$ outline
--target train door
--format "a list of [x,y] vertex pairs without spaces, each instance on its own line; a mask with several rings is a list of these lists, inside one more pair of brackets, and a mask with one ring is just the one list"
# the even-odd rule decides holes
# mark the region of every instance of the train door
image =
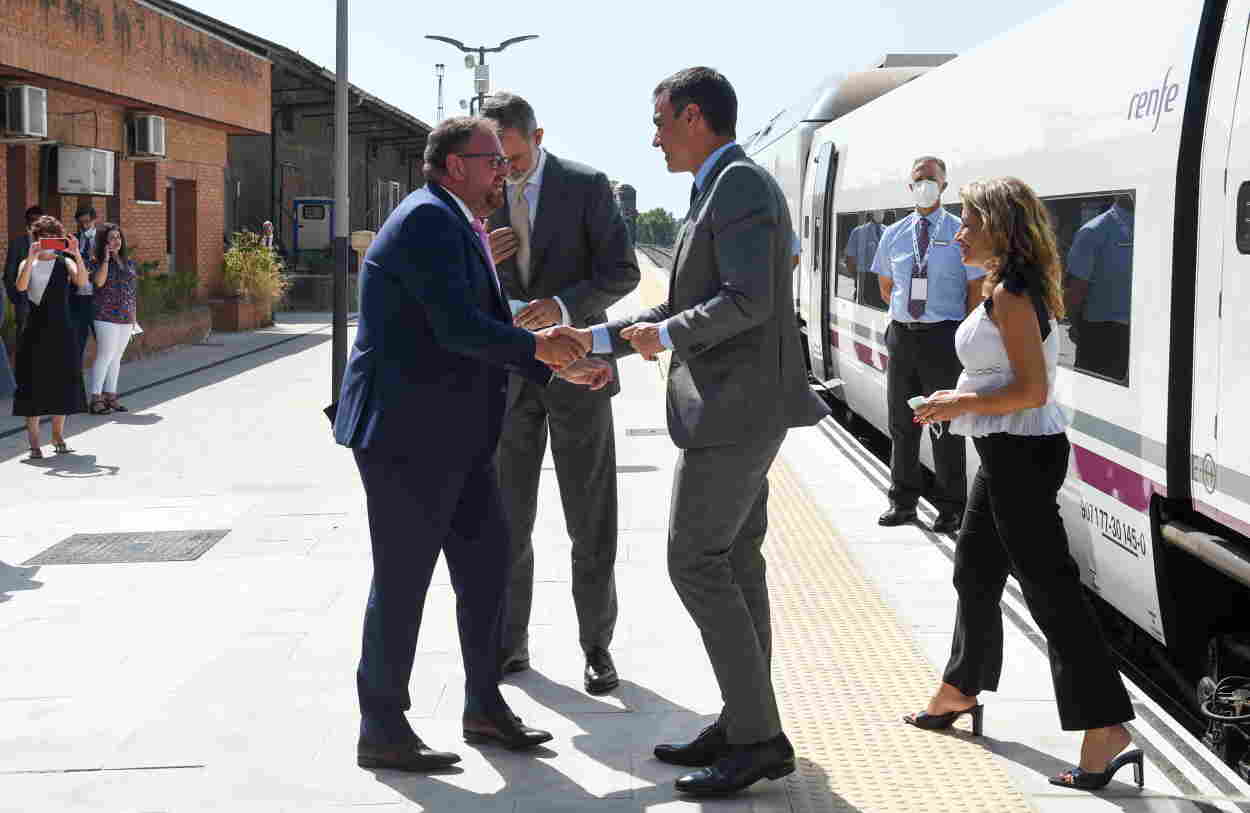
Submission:
[[[1250,402],[1250,205],[1250,51],[1246,49],[1245,27],[1242,23],[1234,29],[1225,29],[1226,36],[1236,31],[1237,37],[1228,46],[1239,46],[1241,77],[1228,131],[1226,177],[1223,187],[1223,210],[1208,221],[1222,233],[1218,237],[1205,233],[1200,239],[1217,241],[1221,255],[1219,293],[1200,287],[1198,298],[1213,299],[1216,311],[1219,350],[1216,369],[1200,362],[1195,371],[1197,378],[1209,377],[1219,382],[1211,424],[1214,454],[1203,454],[1197,465],[1193,494],[1199,502],[1213,503],[1217,511],[1244,525],[1250,518],[1250,421],[1245,420]],[[1202,448],[1195,444],[1195,453]]]
[[837,154],[833,143],[827,142],[820,145],[810,171],[812,237],[809,244],[811,274],[810,279],[813,289],[813,300],[819,302],[819,319],[810,322],[809,329],[819,335],[819,341],[811,344],[819,347],[820,363],[813,359],[813,371],[821,382],[837,377],[835,359],[831,351],[829,319],[833,263],[829,262],[833,249],[829,232],[832,226],[833,183],[836,179]]

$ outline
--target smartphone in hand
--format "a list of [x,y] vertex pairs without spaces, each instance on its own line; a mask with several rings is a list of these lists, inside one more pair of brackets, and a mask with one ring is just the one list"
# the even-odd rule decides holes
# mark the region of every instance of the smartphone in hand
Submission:
[[39,239],[39,247],[41,251],[68,251],[68,240],[63,237],[43,237]]

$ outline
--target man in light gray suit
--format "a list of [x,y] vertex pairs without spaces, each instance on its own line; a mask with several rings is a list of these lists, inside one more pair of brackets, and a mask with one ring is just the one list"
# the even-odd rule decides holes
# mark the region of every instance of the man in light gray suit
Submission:
[[710,68],[690,68],[665,80],[655,89],[654,145],[663,150],[669,171],[694,174],[690,210],[678,234],[668,301],[635,317],[576,332],[588,351],[619,356],[636,352],[651,360],[666,348],[674,350],[667,389],[668,428],[675,444],[683,450],[676,471],[670,517],[668,552],[670,577],[699,628],[725,703],[719,719],[688,744],[656,746],[655,755],[665,762],[702,768],[676,779],[677,790],[695,794],[735,793],[763,777],[778,779],[794,770],[794,750],[782,730],[770,674],[771,630],[762,546],[767,526],[768,472],[790,427],[817,424],[829,411],[809,387],[791,299],[792,231],[786,203],[778,184],[734,143],[737,101],[731,84]]
[[[533,530],[542,462],[549,436],[568,532],[572,542],[572,590],[579,626],[579,642],[585,655],[584,686],[589,693],[602,694],[618,686],[619,680],[609,649],[618,613],[614,569],[617,546],[617,477],[611,399],[619,390],[614,366],[611,386],[597,392],[562,381],[541,388],[519,376],[511,377],[509,409],[497,453],[497,468],[511,533],[511,575],[504,608],[501,665],[504,674],[529,668],[528,632],[534,580]],[[485,100],[481,115],[497,124],[505,156],[512,162],[504,206],[491,215],[492,252],[518,326],[536,331],[553,325],[583,326],[606,321],[606,309],[635,289],[640,277],[633,246],[606,175],[589,167],[559,158],[540,147],[543,136],[530,103],[515,94],[498,92]]]

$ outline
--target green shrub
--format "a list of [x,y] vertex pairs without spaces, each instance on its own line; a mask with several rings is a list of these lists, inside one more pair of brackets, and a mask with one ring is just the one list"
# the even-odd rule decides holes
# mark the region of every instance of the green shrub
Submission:
[[141,271],[137,283],[138,317],[139,321],[167,314],[180,312],[188,309],[195,304],[195,296],[198,285],[198,277],[193,271],[181,271],[163,275],[149,273],[160,263],[141,263],[140,267]]
[[273,249],[262,245],[260,236],[251,232],[243,231],[232,234],[230,249],[225,252],[224,259],[223,280],[228,293],[241,296],[250,301],[260,303],[276,301],[282,294],[288,284],[282,274],[283,268],[281,261]]

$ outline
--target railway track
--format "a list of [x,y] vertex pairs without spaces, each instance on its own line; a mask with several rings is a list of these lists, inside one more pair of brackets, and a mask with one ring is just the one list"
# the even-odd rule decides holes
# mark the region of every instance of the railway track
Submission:
[[655,264],[666,270],[671,271],[672,261],[672,248],[650,244],[639,244],[635,247],[650,259]]

